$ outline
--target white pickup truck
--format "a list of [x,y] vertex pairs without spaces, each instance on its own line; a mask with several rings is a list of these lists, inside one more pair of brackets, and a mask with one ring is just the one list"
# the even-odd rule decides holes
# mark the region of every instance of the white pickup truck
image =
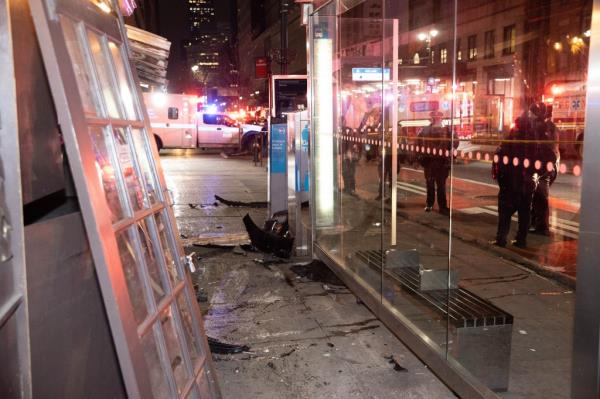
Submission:
[[192,148],[207,149],[212,148],[242,150],[249,150],[256,136],[260,140],[260,134],[267,135],[260,125],[241,124],[223,113],[217,113],[197,111],[198,97],[191,95],[170,94],[156,92],[152,93],[144,93],[144,99],[151,124],[153,134],[159,151],[164,148]]

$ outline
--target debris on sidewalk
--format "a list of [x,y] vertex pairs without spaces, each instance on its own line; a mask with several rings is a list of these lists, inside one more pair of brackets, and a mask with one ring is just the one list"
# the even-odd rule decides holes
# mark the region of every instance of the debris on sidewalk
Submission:
[[207,337],[211,353],[216,354],[235,354],[240,353],[247,352],[251,349],[246,345],[241,345],[231,344],[225,343],[211,337]]
[[227,234],[219,233],[214,233],[198,236],[190,236],[182,237],[184,246],[209,247],[226,247],[231,248],[238,246],[248,245],[250,242],[250,236],[245,232],[238,232],[236,233],[231,233]]
[[243,217],[243,221],[251,241],[252,245],[262,252],[271,253],[279,257],[286,258],[290,258],[294,241],[289,231],[289,226],[286,218],[285,222],[280,222],[276,219],[266,220],[264,229],[260,229],[254,222],[248,214]]
[[291,266],[290,270],[300,277],[306,278],[312,281],[321,282],[327,285],[334,286],[344,286],[344,284],[322,261],[314,260],[307,264],[299,264]]
[[215,199],[225,205],[233,207],[259,208],[267,208],[268,206],[268,202],[257,201],[249,202],[233,201],[225,199],[217,195],[215,195]]
[[400,365],[393,355],[389,355],[391,356],[387,356],[383,357],[387,360],[388,360],[388,363],[393,365],[394,370],[398,372],[408,372],[408,369],[407,369]]
[[236,245],[233,249],[232,252],[237,255],[247,255],[246,251],[244,251],[240,245]]
[[219,203],[215,201],[216,202],[214,202],[210,204],[190,203],[188,203],[188,206],[192,209],[196,209],[200,208],[203,209],[207,208],[218,207],[219,205]]
[[200,303],[204,303],[208,302],[208,295],[203,287],[199,287],[198,284],[194,284],[194,289],[196,296],[196,301]]
[[261,258],[257,258],[253,259],[254,262],[258,264],[262,265],[268,269],[270,265],[277,264],[281,264],[288,263],[288,261],[270,254],[266,254]]

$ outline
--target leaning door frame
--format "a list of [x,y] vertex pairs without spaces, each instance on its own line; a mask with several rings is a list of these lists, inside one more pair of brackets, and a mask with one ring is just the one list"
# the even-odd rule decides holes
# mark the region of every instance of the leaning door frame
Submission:
[[[142,345],[142,338],[149,337],[152,349],[156,350],[169,395],[177,397],[198,394],[212,398],[221,398],[198,306],[194,300],[190,276],[185,271],[185,258],[177,230],[156,148],[136,76],[127,53],[127,38],[117,4],[113,1],[111,10],[104,15],[92,1],[72,0],[29,0],[34,22],[63,135],[93,257],[127,393],[130,398],[153,398],[151,366],[145,362],[146,349]],[[133,297],[128,287],[116,235],[125,232],[131,238],[127,245],[133,259],[131,270],[137,270],[139,283],[142,287],[139,297]],[[115,222],[105,194],[106,187],[98,169],[98,151],[93,140],[103,140],[109,166],[113,166],[110,191],[118,193],[117,202],[111,197],[112,210],[118,209]],[[169,320],[175,335],[172,345],[176,345],[181,355],[179,359],[185,378],[183,387],[175,380],[163,324]],[[65,35],[65,26],[72,30],[70,38],[83,60],[78,67],[88,74],[89,81],[83,81],[75,71]],[[169,272],[165,264],[165,253],[158,226],[155,217],[163,221],[167,244],[173,259]],[[191,313],[193,342],[188,343],[182,324],[182,306]],[[133,303],[135,299],[147,305],[142,321],[135,319]],[[144,252],[139,230],[141,224],[147,227],[150,244]],[[125,168],[139,181],[131,187],[125,180]],[[150,275],[150,261],[159,263],[154,281]],[[94,57],[90,46],[90,35],[98,38]],[[134,130],[141,138],[141,149],[134,144]],[[125,78],[121,79],[116,61],[121,61]],[[111,92],[113,111],[108,106],[106,92]],[[192,347],[199,352],[195,360],[187,347]],[[170,273],[175,268],[177,281],[170,281]],[[120,132],[122,143],[117,144],[114,132]],[[154,298],[156,286],[162,290],[160,298]],[[90,136],[92,130],[100,133],[101,139]],[[146,170],[140,166],[144,157],[148,162]],[[119,89],[130,89],[127,99]],[[94,104],[84,103],[83,94]],[[103,71],[105,80],[100,79],[98,71]],[[135,198],[130,198],[133,189]]]
[[3,359],[4,362],[11,363],[16,362],[19,373],[11,377],[19,380],[20,392],[12,392],[18,397],[27,399],[32,397],[31,380],[31,364],[25,256],[22,193],[16,89],[9,0],[0,0],[0,86],[2,90],[0,97],[0,268],[11,271],[12,279],[12,291],[5,301],[0,301],[0,331],[4,328],[9,321],[17,323],[17,345],[18,359]]

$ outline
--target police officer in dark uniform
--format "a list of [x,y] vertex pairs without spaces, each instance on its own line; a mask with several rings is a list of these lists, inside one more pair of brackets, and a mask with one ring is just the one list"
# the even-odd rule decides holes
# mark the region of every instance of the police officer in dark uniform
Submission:
[[361,148],[359,144],[348,140],[343,142],[342,151],[343,149],[342,168],[342,174],[344,185],[344,192],[351,195],[356,195],[356,180],[355,178],[357,165],[360,159],[361,152]]
[[549,189],[557,177],[557,173],[559,157],[558,134],[556,127],[550,119],[552,111],[550,107],[546,107],[544,103],[533,103],[530,108],[530,115],[532,127],[534,131],[536,143],[536,160],[540,160],[542,165],[541,170],[536,171],[536,188],[533,196],[531,218],[531,232],[547,236],[550,235]]
[[535,190],[535,182],[533,176],[533,166],[524,164],[526,159],[531,163],[532,157],[535,153],[534,143],[528,143],[522,141],[532,140],[533,136],[530,119],[524,114],[515,121],[515,127],[510,131],[508,136],[496,151],[492,168],[492,176],[499,184],[498,205],[499,216],[496,240],[491,243],[501,247],[507,246],[507,238],[510,228],[512,215],[516,212],[518,213],[518,231],[514,245],[522,248],[526,247],[526,240],[530,222],[530,214],[533,194]]
[[[442,121],[443,113],[435,111],[430,114],[432,120],[431,125],[422,129],[418,136],[418,141],[419,145],[422,149],[419,158],[419,162],[423,166],[427,189],[426,205],[425,212],[431,212],[437,195],[437,201],[440,214],[449,215],[449,209],[447,205],[446,192],[446,181],[449,175],[453,147],[452,142],[452,135],[449,128],[442,126]],[[454,139],[454,148],[458,148],[458,139]],[[426,152],[429,147],[429,153]],[[445,152],[449,152],[448,156]]]

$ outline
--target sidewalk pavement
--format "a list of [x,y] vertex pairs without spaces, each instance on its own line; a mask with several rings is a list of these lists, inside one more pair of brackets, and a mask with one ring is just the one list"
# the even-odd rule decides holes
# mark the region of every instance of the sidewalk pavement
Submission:
[[[263,254],[223,248],[192,246],[195,239],[208,236],[216,238],[238,237],[245,231],[241,219],[247,210],[214,205],[214,194],[237,201],[265,201],[267,178],[264,168],[254,167],[249,157],[224,159],[218,156],[200,155],[181,157],[167,155],[160,157],[169,189],[173,191],[174,208],[181,234],[186,237],[186,252],[193,255],[198,272],[193,276],[207,294],[208,302],[200,303],[208,335],[225,342],[249,345],[250,351],[234,355],[213,355],[224,398],[271,398],[275,399],[298,398],[451,398],[455,397],[384,325],[322,266],[311,275],[293,259],[288,262],[271,264],[257,263],[253,259],[264,260]],[[258,225],[262,224],[266,215],[266,209],[254,209],[248,211]]]

